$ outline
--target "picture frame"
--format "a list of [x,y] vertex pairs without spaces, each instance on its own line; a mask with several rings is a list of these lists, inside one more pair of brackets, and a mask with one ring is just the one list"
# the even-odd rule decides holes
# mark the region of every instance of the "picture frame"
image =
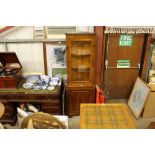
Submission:
[[44,62],[45,70],[45,74],[51,77],[58,76],[56,75],[63,77],[67,76],[66,75],[66,44],[63,40],[63,42],[52,42],[44,43]]
[[137,78],[134,85],[133,89],[129,98],[128,105],[136,118],[138,119],[140,116],[144,107],[145,103],[145,102],[150,91],[150,89],[143,80],[140,79],[142,78],[137,77]]

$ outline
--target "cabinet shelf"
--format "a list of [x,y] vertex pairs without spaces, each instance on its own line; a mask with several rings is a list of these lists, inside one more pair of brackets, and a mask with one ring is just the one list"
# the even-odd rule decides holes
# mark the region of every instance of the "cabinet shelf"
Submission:
[[80,72],[89,72],[90,68],[88,67],[72,67],[72,71],[73,70]]
[[80,66],[82,67],[79,66],[77,67],[72,67],[72,71],[73,70],[80,72],[89,72],[90,68],[91,67],[84,66]]
[[76,52],[78,53],[73,53],[70,55],[75,56],[90,56],[90,53],[88,52]]

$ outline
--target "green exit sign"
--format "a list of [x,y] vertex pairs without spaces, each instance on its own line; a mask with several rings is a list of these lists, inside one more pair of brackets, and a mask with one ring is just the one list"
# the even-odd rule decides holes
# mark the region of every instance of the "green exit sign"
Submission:
[[132,46],[133,42],[133,36],[129,34],[120,34],[119,39],[119,46]]

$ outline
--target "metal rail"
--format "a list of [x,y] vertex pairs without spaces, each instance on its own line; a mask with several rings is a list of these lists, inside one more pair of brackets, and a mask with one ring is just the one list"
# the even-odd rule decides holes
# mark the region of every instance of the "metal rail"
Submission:
[[50,42],[63,42],[67,40],[64,38],[59,38],[57,39],[12,39],[4,40],[0,40],[0,43],[35,43]]

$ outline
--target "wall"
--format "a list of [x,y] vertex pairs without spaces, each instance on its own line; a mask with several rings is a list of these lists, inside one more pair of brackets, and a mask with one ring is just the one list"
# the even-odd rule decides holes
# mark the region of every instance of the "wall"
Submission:
[[[44,65],[44,60],[43,53],[44,55],[43,47],[43,43],[41,42],[35,43],[31,42],[33,43],[0,43],[0,52],[10,51],[13,52],[13,51],[16,52],[19,59],[22,65],[24,74],[37,73],[45,74]],[[33,39],[33,26],[17,26],[1,34],[0,35],[0,40],[12,40],[29,39]],[[94,30],[92,26],[91,27],[85,26],[79,26],[81,27],[77,27],[77,31],[85,31],[93,32]],[[55,39],[57,39],[56,37]]]
[[[23,72],[24,74],[28,74],[36,72],[36,73],[40,73],[44,74],[43,48],[43,43],[7,43],[7,46],[6,43],[0,43],[0,51],[4,52],[4,51],[8,50],[6,51],[16,52],[17,55],[21,63],[23,68]],[[5,34],[5,36],[2,36],[1,39],[8,39],[6,40],[13,39],[33,39],[33,27],[29,26],[30,27],[22,27],[16,28],[12,30]]]
[[1,33],[0,39],[5,39],[3,40],[8,39],[33,39],[33,26],[17,26],[19,27],[15,27],[7,31],[2,34]]

